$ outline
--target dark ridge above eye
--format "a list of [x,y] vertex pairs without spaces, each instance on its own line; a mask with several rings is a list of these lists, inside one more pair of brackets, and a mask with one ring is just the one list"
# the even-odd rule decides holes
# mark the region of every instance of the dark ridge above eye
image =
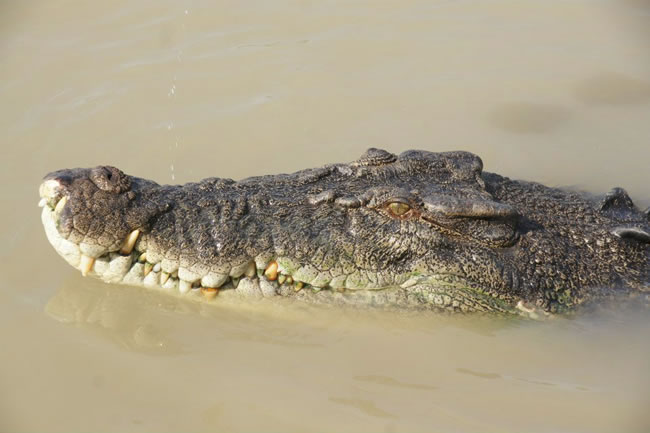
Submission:
[[473,218],[495,218],[500,219],[515,218],[519,216],[518,211],[510,205],[493,201],[474,199],[467,199],[448,196],[436,196],[434,197],[428,197],[424,199],[424,206],[425,210],[432,213],[454,218],[460,217]]

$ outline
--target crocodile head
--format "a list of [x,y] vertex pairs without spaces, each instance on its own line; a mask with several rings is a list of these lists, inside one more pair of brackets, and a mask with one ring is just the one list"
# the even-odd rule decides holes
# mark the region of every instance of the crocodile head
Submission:
[[314,302],[456,311],[512,312],[533,315],[570,309],[591,299],[612,293],[647,290],[650,233],[647,214],[637,210],[622,189],[617,189],[600,201],[572,193],[483,172],[481,158],[466,152],[435,153],[409,150],[398,156],[379,149],[370,149],[359,159],[349,164],[336,164],[286,175],[254,177],[238,181],[214,178],[180,186],[164,186],[125,174],[114,167],[62,170],[47,175],[40,189],[43,222],[49,240],[59,254],[85,275],[96,276],[108,282],[141,285],[209,297],[242,294],[254,296],[287,296]]

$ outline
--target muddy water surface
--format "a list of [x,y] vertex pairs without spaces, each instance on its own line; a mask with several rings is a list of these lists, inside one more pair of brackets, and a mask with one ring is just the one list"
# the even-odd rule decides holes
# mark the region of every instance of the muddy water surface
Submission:
[[461,318],[325,310],[275,302],[249,305],[196,304],[141,289],[108,285],[85,279],[61,260],[47,243],[39,221],[37,186],[46,172],[65,167],[113,164],[128,172],[163,183],[186,182],[209,176],[239,178],[353,160],[369,146],[391,149],[469,150],[481,155],[488,171],[596,192],[623,185],[641,207],[649,205],[650,106],[650,3],[644,0],[594,1],[447,1],[112,1],[53,0],[0,3],[0,130],[2,134],[0,235],[4,247],[0,253],[0,431],[293,431],[644,432],[650,430],[650,317],[633,308],[538,323],[469,317]]

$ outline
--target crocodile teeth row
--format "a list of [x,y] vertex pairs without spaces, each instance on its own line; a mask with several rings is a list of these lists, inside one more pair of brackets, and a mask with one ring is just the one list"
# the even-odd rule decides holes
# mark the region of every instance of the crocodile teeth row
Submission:
[[[236,293],[245,296],[274,296],[282,293],[280,286],[299,293],[304,287],[311,287],[315,292],[322,289],[308,285],[302,281],[295,280],[291,275],[279,273],[277,261],[271,261],[264,269],[258,269],[253,262],[238,266],[239,270],[233,273],[240,276],[233,276],[211,272],[200,279],[189,280],[181,277],[192,273],[182,267],[172,273],[163,271],[160,263],[153,263],[146,261],[146,253],[133,250],[131,255],[122,255],[114,252],[105,254],[96,259],[81,253],[78,268],[84,276],[89,275],[93,270],[95,275],[108,282],[114,282],[130,284],[141,284],[147,287],[159,287],[169,290],[175,290],[184,295],[191,293],[200,295],[207,299],[214,299],[225,285],[227,289],[237,289]],[[265,277],[256,280],[257,275]],[[240,270],[245,268],[242,275]]]

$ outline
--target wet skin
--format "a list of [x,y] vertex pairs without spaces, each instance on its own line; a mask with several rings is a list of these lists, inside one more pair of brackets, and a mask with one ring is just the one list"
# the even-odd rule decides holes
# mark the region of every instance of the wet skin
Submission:
[[351,164],[335,164],[290,174],[255,177],[237,181],[215,178],[179,186],[162,185],[125,174],[112,166],[62,170],[47,174],[40,188],[43,222],[48,238],[58,253],[84,274],[109,282],[157,287],[187,295],[208,297],[235,295],[264,297],[283,296],[319,303],[456,312],[482,311],[531,315],[570,311],[590,301],[649,291],[650,226],[648,212],[638,210],[623,189],[617,188],[601,198],[486,173],[478,156],[465,152],[434,153],[410,150],[397,156],[383,150],[371,149]]

